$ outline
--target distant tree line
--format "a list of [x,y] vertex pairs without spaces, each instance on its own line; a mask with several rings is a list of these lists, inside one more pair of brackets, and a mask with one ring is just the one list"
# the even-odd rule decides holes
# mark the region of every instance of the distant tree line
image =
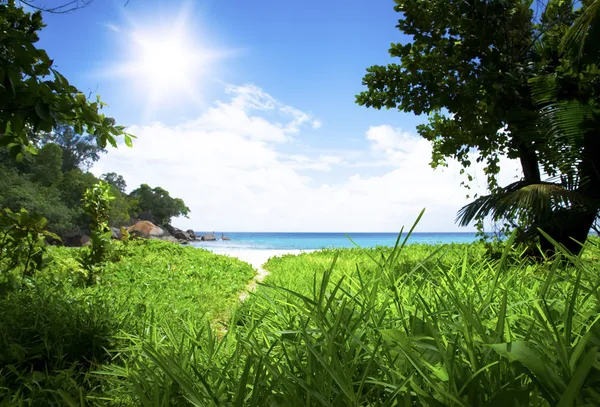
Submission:
[[[95,136],[77,134],[71,126],[60,125],[53,132],[33,134],[29,135],[37,150],[36,154],[26,152],[20,160],[13,159],[5,149],[0,149],[0,206],[16,211],[23,207],[32,214],[43,216],[48,219],[48,229],[62,237],[88,233],[89,220],[84,212],[81,201],[86,190],[98,182],[98,178],[87,170],[106,152],[97,145]],[[171,197],[169,192],[160,187],[152,188],[145,183],[128,194],[126,181],[122,176],[113,172],[102,174],[101,179],[110,184],[115,199],[111,201],[109,221],[111,226],[117,227],[129,224],[138,219],[144,219],[160,225],[169,224],[172,218],[189,215],[189,209],[181,199]]]

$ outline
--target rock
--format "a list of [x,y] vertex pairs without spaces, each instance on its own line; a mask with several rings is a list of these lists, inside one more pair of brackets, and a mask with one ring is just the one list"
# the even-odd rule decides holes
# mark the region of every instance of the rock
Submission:
[[216,241],[217,239],[215,235],[210,233],[202,236],[201,239],[203,241]]
[[221,238],[221,240],[225,241],[229,241],[232,240],[228,237],[224,235],[222,235]]
[[183,245],[187,245],[189,244],[189,240],[178,240],[179,243]]
[[177,239],[184,240],[189,240],[189,235],[187,235],[187,233],[181,230],[178,229],[171,235]]
[[177,239],[170,235],[166,236],[162,236],[157,238],[158,239],[169,242],[175,243],[179,243],[181,242]]
[[91,244],[91,240],[89,236],[85,235],[83,235],[80,239],[80,246],[83,247],[90,246]]
[[142,238],[157,239],[171,241],[167,238],[171,238],[176,241],[168,232],[148,221],[140,221],[135,224],[127,229],[130,234],[134,237]]
[[190,237],[191,240],[196,240],[197,238],[196,234],[195,233],[192,229],[189,229],[186,231]]
[[112,234],[111,238],[116,240],[120,240],[123,238],[123,234],[119,228],[111,227],[110,228]]
[[172,226],[170,225],[165,225],[164,228],[174,237],[179,240],[191,240],[190,236],[187,233],[180,229]]
[[70,247],[80,247],[87,246],[91,244],[91,240],[90,239],[87,235],[81,234],[74,234],[76,235],[71,235],[63,237],[63,242],[65,246]]

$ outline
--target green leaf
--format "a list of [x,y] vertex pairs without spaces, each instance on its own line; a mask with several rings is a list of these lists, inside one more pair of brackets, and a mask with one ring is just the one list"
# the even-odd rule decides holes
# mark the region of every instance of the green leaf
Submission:
[[80,105],[86,104],[87,99],[83,93],[77,93],[75,98],[77,103],[82,104]]
[[37,115],[42,119],[45,120],[49,120],[50,118],[50,114],[49,107],[47,104],[40,100],[39,99],[35,106],[35,110]]
[[525,341],[518,341],[514,342],[487,345],[501,356],[506,358],[511,362],[517,362],[526,368],[529,372],[531,377],[535,379],[549,391],[554,394],[560,394],[563,386],[560,378],[556,372],[551,370],[553,364],[547,359],[543,358],[541,353],[537,351],[533,344]]
[[588,351],[579,367],[573,376],[569,384],[563,394],[557,407],[569,407],[573,406],[577,396],[587,377],[596,359],[597,348],[594,347]]
[[132,139],[128,134],[124,134],[124,141],[127,147],[133,147],[133,144]]

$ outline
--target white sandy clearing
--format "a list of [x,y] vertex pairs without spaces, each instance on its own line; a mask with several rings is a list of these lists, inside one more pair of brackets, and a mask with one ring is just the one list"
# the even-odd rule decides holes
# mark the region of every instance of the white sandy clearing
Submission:
[[294,255],[311,252],[314,250],[255,250],[231,249],[209,248],[213,253],[237,258],[253,266],[257,272],[253,279],[246,286],[239,296],[240,301],[244,301],[248,297],[249,293],[255,290],[258,283],[262,282],[269,273],[261,267],[272,257],[278,257],[289,254]]

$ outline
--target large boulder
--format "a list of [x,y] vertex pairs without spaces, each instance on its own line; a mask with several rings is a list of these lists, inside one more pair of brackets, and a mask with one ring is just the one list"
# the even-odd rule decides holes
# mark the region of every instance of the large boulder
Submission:
[[211,233],[210,233],[202,236],[201,239],[203,241],[216,241],[217,239],[216,235]]
[[178,229],[171,235],[177,239],[184,240],[188,240],[190,239],[188,234],[185,232],[179,229]]
[[197,237],[195,233],[192,229],[189,229],[186,231],[189,236],[191,240],[196,240],[197,238]]
[[182,230],[178,228],[174,227],[170,225],[165,225],[164,228],[168,231],[170,235],[179,240],[190,240],[190,238],[188,234]]
[[131,236],[141,238],[158,239],[170,241],[168,238],[174,238],[168,232],[148,221],[140,221],[135,224],[127,229]]

